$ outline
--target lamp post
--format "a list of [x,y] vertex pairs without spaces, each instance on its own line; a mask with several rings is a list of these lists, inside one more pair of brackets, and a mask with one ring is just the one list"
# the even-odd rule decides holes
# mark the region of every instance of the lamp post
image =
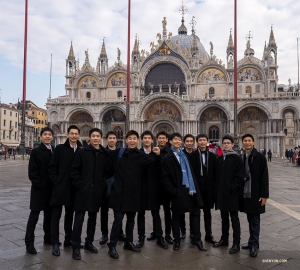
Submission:
[[130,119],[129,120],[130,114],[130,14],[131,4],[131,0],[128,0],[128,36],[127,55],[127,87],[126,106],[126,117],[125,128],[125,132],[128,132],[130,128],[130,123],[129,125]]
[[237,0],[234,0],[234,150],[237,151],[238,149],[237,127]]

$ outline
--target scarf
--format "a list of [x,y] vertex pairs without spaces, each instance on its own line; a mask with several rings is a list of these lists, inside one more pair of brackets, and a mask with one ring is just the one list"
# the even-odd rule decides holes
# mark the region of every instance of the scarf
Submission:
[[237,155],[237,153],[233,150],[227,150],[229,151],[223,150],[223,158],[225,161],[226,156],[233,155]]
[[185,155],[182,150],[177,150],[171,146],[171,148],[170,148],[172,152],[177,154],[179,156],[180,164],[182,172],[182,185],[189,189],[189,195],[192,195],[196,193],[194,182],[190,168],[190,166],[186,156]]
[[[249,158],[251,154],[252,150],[251,151],[248,156],[247,156],[245,152],[244,153],[242,156],[242,158],[244,162],[245,166],[245,170],[244,185],[243,198],[251,198],[251,177],[249,165]],[[253,159],[253,155],[251,158]]]
[[[203,176],[203,168],[202,163],[203,163],[201,150],[198,148],[199,155],[200,159],[200,176]],[[208,172],[208,160],[209,154],[208,156],[208,151],[205,151],[206,160],[205,160],[207,172]]]

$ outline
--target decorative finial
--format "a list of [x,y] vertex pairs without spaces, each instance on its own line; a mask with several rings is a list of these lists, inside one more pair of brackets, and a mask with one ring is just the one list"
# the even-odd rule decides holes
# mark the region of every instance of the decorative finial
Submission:
[[273,28],[274,24],[271,24],[271,30],[273,30]]
[[195,19],[195,16],[193,16],[191,21],[190,24],[192,27],[192,32],[194,35],[195,31],[194,28],[197,23]]
[[251,32],[250,30],[249,33],[246,37],[246,39],[250,44],[251,39],[253,39],[253,35],[252,37]]
[[184,4],[182,0],[182,4],[180,8],[179,7],[179,12],[182,16],[183,18],[186,13],[187,13],[188,9],[184,6]]

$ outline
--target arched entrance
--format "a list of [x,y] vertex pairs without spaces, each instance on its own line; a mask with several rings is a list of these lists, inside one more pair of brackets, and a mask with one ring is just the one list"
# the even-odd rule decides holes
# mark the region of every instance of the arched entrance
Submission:
[[79,111],[74,113],[73,113],[70,118],[70,125],[74,124],[74,125],[78,126],[81,132],[81,139],[83,143],[84,147],[86,144],[85,142],[88,137],[89,130],[94,127],[92,116],[88,113],[83,111]]
[[159,124],[154,127],[153,126],[152,132],[155,136],[158,132],[164,131],[168,133],[169,134],[171,134],[175,132],[175,131],[172,125],[168,123],[161,123]]

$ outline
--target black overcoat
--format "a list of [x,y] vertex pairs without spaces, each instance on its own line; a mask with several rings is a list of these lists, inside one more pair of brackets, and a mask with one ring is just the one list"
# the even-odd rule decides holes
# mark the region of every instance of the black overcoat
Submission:
[[98,212],[106,189],[106,181],[111,173],[112,169],[109,161],[110,157],[104,147],[101,144],[98,151],[91,145],[80,149],[76,155],[74,160],[70,175],[72,180],[72,185],[75,189],[75,199],[74,210],[77,212],[82,212],[87,211],[96,213]]
[[253,148],[249,157],[248,161],[251,177],[251,198],[243,198],[241,205],[241,211],[250,214],[260,214],[265,213],[265,206],[261,206],[261,202],[259,202],[259,198],[269,198],[269,180],[267,162],[266,158],[263,154],[258,152],[257,149]]
[[[50,200],[51,196],[52,188],[49,181],[48,167],[52,154],[51,150],[46,147],[42,142],[38,147],[32,150],[30,157],[28,168],[28,176],[32,184],[31,190],[30,205],[30,209],[34,211],[39,211],[46,210],[50,209]],[[52,147],[52,152],[54,149]]]
[[207,176],[205,180],[205,187],[201,189],[200,181],[201,174],[200,159],[200,155],[198,149],[190,153],[189,157],[194,174],[201,192],[205,197],[204,203],[207,203],[207,207],[214,209],[215,197],[216,176],[217,166],[216,168],[217,158],[215,154],[209,151],[207,151],[208,159],[208,165],[205,169],[204,165],[202,168],[203,170],[207,170]]
[[67,139],[64,144],[58,145],[55,149],[50,162],[48,172],[49,170],[49,178],[50,182],[53,187],[52,190],[52,194],[50,202],[50,206],[63,206],[61,205],[69,206],[74,204],[74,198],[75,192],[72,186],[71,180],[70,173],[73,163],[75,155],[82,146],[82,144],[77,140],[77,148],[74,153],[74,149],[70,145],[69,139]]
[[[173,152],[169,151],[162,160],[161,176],[161,180],[164,187],[168,194],[171,199],[171,207],[172,213],[179,215],[188,212],[192,212],[196,208],[200,208],[203,204],[200,192],[196,181],[194,181],[196,192],[193,196],[190,196],[186,187],[182,185],[182,170],[180,165],[178,161]],[[192,179],[195,179],[194,175]]]
[[240,210],[240,198],[242,191],[244,180],[244,165],[242,160],[239,155],[227,155],[225,161],[222,154],[217,160],[216,190],[216,197],[215,208],[225,211],[231,212]]
[[[142,190],[143,172],[149,170],[153,170],[154,166],[153,160],[146,154],[142,152],[136,148],[132,149],[126,148],[120,160],[119,161],[115,171],[115,179],[112,185],[111,189],[111,193],[109,198],[109,202],[108,206],[114,210],[122,212],[137,212],[141,210],[142,194]],[[114,163],[116,163],[118,152],[119,154],[120,149],[118,149],[114,151],[115,156],[116,155]]]

